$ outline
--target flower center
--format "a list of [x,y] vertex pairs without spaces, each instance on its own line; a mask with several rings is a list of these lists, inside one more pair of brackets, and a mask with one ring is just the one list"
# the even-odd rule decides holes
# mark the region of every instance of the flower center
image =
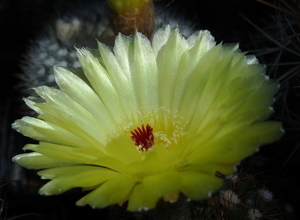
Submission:
[[162,106],[160,108],[141,113],[140,111],[133,111],[124,117],[121,117],[119,124],[115,124],[115,129],[112,133],[112,138],[115,138],[119,136],[125,136],[129,138],[134,141],[136,147],[139,152],[145,152],[152,149],[154,145],[162,144],[168,149],[175,145],[181,143],[186,137],[188,133],[187,128],[187,124],[184,120],[182,116],[175,111],[166,110]]
[[148,123],[145,127],[143,123],[142,126],[142,128],[138,127],[132,131],[129,132],[132,134],[131,139],[133,140],[140,151],[146,151],[154,145],[154,140],[153,129]]

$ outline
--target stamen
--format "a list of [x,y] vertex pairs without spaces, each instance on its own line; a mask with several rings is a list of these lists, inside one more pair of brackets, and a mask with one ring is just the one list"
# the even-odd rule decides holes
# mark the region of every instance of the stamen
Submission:
[[148,123],[145,128],[144,124],[143,123],[142,126],[142,128],[138,127],[132,131],[129,132],[132,134],[131,138],[134,142],[135,140],[135,145],[137,146],[140,151],[146,151],[154,145],[154,140],[153,129]]

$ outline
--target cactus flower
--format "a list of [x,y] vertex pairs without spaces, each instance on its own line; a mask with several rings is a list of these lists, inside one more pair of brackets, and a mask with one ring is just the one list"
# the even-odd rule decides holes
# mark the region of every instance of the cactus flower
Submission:
[[25,99],[26,104],[39,114],[37,118],[25,116],[13,123],[13,128],[24,135],[39,141],[39,144],[28,144],[23,148],[31,152],[14,156],[13,161],[29,169],[42,169],[37,173],[44,179],[51,179],[40,190],[40,194],[49,195],[60,194],[72,188],[79,187],[89,191],[76,204],[80,206],[88,204],[93,207],[101,208],[114,204],[121,204],[128,202],[127,207],[128,211],[147,210],[155,207],[158,200],[162,199],[167,202],[175,202],[181,193],[193,200],[206,199],[212,192],[222,187],[222,180],[216,176],[216,171],[226,175],[232,174],[236,165],[243,159],[257,151],[260,146],[278,140],[282,134],[280,122],[265,121],[272,113],[273,96],[278,89],[277,83],[265,77],[265,68],[255,58],[239,51],[238,45],[217,44],[209,31],[198,31],[186,39],[178,29],[167,27],[157,31],[151,41],[139,32],[130,36],[118,35],[113,49],[99,42],[99,50],[78,49],[78,57],[82,67],[78,69],[68,69],[54,66],[54,73],[59,89],[43,86],[33,89],[40,97],[29,97]]

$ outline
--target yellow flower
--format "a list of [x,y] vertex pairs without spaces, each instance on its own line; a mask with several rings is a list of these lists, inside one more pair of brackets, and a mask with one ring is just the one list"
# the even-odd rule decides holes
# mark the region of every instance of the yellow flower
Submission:
[[40,98],[30,97],[24,100],[28,106],[39,114],[38,118],[25,117],[13,123],[13,128],[25,135],[39,141],[39,145],[29,144],[23,148],[34,152],[14,156],[13,160],[24,167],[44,170],[37,172],[43,179],[52,179],[39,190],[41,194],[50,195],[62,193],[77,186],[92,191],[76,202],[78,206],[90,204],[93,207],[105,207],[112,204],[128,202],[128,210],[133,211],[154,208],[160,198],[170,202],[176,201],[181,192],[194,201],[203,199],[222,185],[222,180],[215,176],[216,170],[226,175],[232,174],[237,163],[257,150],[259,146],[278,140],[281,135],[280,122],[266,121],[272,112],[273,97],[278,88],[277,84],[264,76],[265,68],[252,56],[247,56],[238,50],[238,45],[217,45],[208,31],[198,31],[186,40],[177,29],[172,30],[169,26],[156,32],[151,42],[140,33],[127,37],[120,34],[117,38],[113,50],[99,42],[99,50],[78,49],[78,56],[83,68],[74,70],[54,66],[54,72],[59,89],[43,86],[34,89]]

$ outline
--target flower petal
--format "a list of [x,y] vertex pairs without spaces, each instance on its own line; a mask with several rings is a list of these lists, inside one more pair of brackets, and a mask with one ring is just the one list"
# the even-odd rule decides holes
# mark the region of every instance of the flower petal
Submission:
[[44,142],[40,142],[39,145],[28,144],[22,149],[27,150],[31,150],[42,154],[50,157],[63,159],[64,160],[76,161],[78,163],[84,163],[88,164],[97,159],[104,156],[105,154],[100,151],[98,151],[94,148],[84,148],[84,150],[83,151],[78,148],[74,147],[70,147],[61,145],[53,144]]
[[21,133],[25,136],[41,141],[51,142],[52,143],[61,143],[72,146],[86,146],[87,144],[86,142],[70,132],[52,123],[47,121],[43,121],[35,118],[25,116],[21,119],[16,121],[12,124],[13,129],[14,129]]
[[[106,108],[105,105],[92,89],[92,88],[70,71],[61,67],[54,67],[54,72],[57,83],[61,90],[72,99],[82,107],[88,111],[98,123],[98,126],[101,125],[101,133],[108,133],[112,131],[108,128],[112,128],[112,120],[109,113]],[[80,92],[78,92],[78,88],[80,88]]]
[[181,187],[180,190],[187,196],[191,199],[196,200],[204,199],[208,197],[211,192],[217,190],[222,186],[223,182],[222,180],[212,175],[206,174],[201,173],[193,171],[187,171],[180,173],[180,174],[182,181]]
[[[84,139],[88,142],[94,142],[95,145],[95,140],[103,144],[107,141],[108,133],[112,133],[113,127],[112,120],[108,125],[106,124],[103,125],[89,112],[83,108],[81,104],[76,102],[66,94],[60,90],[48,87],[40,87],[35,89],[36,92],[45,99],[46,103],[38,103],[34,104],[43,112],[38,117],[46,121],[50,121],[55,124],[71,132]],[[107,131],[103,132],[105,125],[106,125],[106,130]],[[68,109],[68,111],[65,110]]]
[[[115,88],[121,103],[128,112],[123,113],[130,115],[133,108],[134,109],[138,109],[136,97],[133,88],[130,70],[128,70],[130,64],[128,63],[124,64],[126,59],[118,59],[118,55],[121,56],[123,55],[116,52],[114,55],[110,48],[103,44],[98,41],[98,46],[101,57],[103,64],[109,73],[110,78]],[[120,47],[118,51],[119,53]]]
[[129,164],[135,162],[143,160],[132,140],[128,137],[119,137],[114,139],[106,146],[106,151],[109,156],[121,161],[125,163],[125,164]]
[[98,59],[89,51],[85,49],[77,49],[79,59],[81,63],[86,76],[91,84],[94,90],[105,105],[108,112],[109,112],[110,116],[115,124],[119,123],[120,117],[125,110],[121,102],[113,82],[106,69],[100,64]]
[[[176,89],[176,80],[178,73],[178,67],[180,63],[180,60],[183,54],[188,48],[189,46],[186,39],[180,34],[179,34],[178,30],[171,31],[171,32],[167,42],[161,47],[157,55],[156,61],[159,72],[158,79],[158,92],[159,96],[158,97],[159,105],[165,107],[163,108],[172,110],[172,104],[174,92]],[[168,63],[168,65],[165,64]]]
[[232,133],[228,135],[221,138],[214,138],[209,141],[202,142],[201,136],[190,142],[196,147],[190,146],[194,149],[191,154],[187,157],[191,163],[197,163],[198,160],[204,163],[211,161],[218,161],[224,163],[232,163],[234,164],[255,152],[259,146],[276,141],[282,136],[281,123],[275,122],[269,121],[271,122],[257,123],[253,124],[237,133],[238,135]]
[[161,173],[154,175],[147,176],[143,179],[143,183],[146,189],[153,192],[154,193],[160,197],[163,197],[172,192],[177,191],[181,188],[182,179],[179,173],[175,171],[168,171],[170,172]]
[[178,65],[178,68],[176,76],[174,76],[174,82],[173,101],[172,108],[177,110],[181,108],[182,103],[185,96],[186,90],[189,88],[182,82],[186,82],[191,76],[200,59],[216,44],[213,37],[211,36],[209,31],[199,31],[194,34],[188,38],[189,47],[191,48],[183,53]]
[[96,189],[76,202],[76,205],[81,206],[88,204],[92,206],[93,207],[102,208],[106,206],[124,201],[131,191],[133,187],[137,180],[128,178],[129,177],[124,176],[120,176],[109,180],[101,185]]
[[[148,39],[140,33],[136,33],[134,40],[131,46],[133,47],[132,53],[128,57],[130,63],[135,65],[131,65],[131,76],[132,82],[136,96],[138,106],[141,107],[142,111],[145,113],[154,109],[158,109],[159,105],[157,98],[159,93],[158,84],[159,78],[158,80],[159,74],[157,71],[157,65],[156,58],[150,43]],[[151,73],[151,77],[149,77],[148,73]]]
[[136,185],[133,190],[130,196],[128,205],[127,210],[130,211],[137,211],[148,210],[154,208],[156,205],[157,200],[158,202],[159,196],[154,193],[150,190],[146,189],[143,183],[139,183],[141,184]]
[[15,162],[22,166],[27,168],[28,169],[40,169],[56,167],[72,165],[78,163],[75,161],[70,160],[66,160],[59,158],[53,158],[36,152],[32,152],[30,153],[26,153],[17,155],[12,158],[13,162]]
[[[162,145],[156,145],[150,151],[145,152],[141,152],[141,156],[142,160],[136,162],[132,162],[132,163],[128,165],[128,170],[130,170],[132,175],[136,176],[142,179],[147,176],[156,174],[165,171],[163,170],[168,170],[174,165],[166,163],[163,159],[164,154],[165,155],[166,148]],[[174,160],[176,160],[175,157]]]
[[90,188],[95,187],[111,179],[119,177],[120,175],[119,173],[103,168],[99,167],[85,166],[80,165],[70,166],[48,169],[39,172],[38,174],[42,176],[43,179],[54,179],[49,182],[42,187],[39,192],[42,194],[47,195],[59,194],[64,192],[72,188],[79,187],[84,187],[82,188],[88,187]]

